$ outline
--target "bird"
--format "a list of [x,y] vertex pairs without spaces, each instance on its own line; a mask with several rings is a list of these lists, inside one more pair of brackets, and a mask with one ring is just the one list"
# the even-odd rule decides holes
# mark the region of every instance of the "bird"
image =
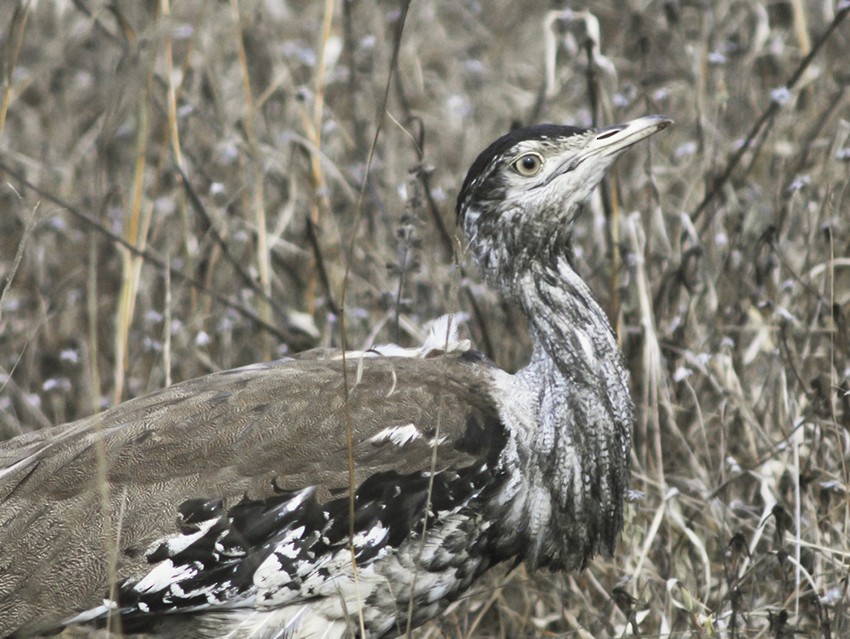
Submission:
[[472,164],[458,194],[456,209],[466,248],[487,282],[527,316],[531,347],[527,366],[509,374],[458,336],[456,319],[442,319],[421,348],[376,347],[361,352],[320,349],[181,382],[73,423],[24,434],[0,444],[0,636],[20,638],[52,634],[69,627],[119,629],[126,636],[268,638],[396,637],[440,614],[495,564],[525,565],[531,570],[578,571],[599,553],[612,554],[624,522],[633,413],[627,369],[608,319],[574,265],[573,230],[583,207],[616,158],[627,148],[672,124],[665,116],[647,116],[600,129],[545,123],[514,129],[486,147]]

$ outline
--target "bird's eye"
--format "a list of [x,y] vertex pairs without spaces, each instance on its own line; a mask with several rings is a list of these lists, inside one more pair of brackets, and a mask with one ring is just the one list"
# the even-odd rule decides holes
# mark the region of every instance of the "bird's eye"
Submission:
[[543,159],[538,153],[526,153],[514,161],[512,165],[515,170],[521,175],[527,177],[533,176],[539,173],[542,168],[543,163]]

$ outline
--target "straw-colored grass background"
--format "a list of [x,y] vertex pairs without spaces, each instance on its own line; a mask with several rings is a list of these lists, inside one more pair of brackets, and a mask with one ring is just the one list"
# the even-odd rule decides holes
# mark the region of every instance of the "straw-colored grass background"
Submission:
[[616,322],[632,375],[638,419],[634,434],[633,487],[638,492],[616,557],[598,559],[579,575],[495,571],[442,619],[418,632],[424,637],[848,637],[848,450],[850,446],[850,211],[848,207],[850,36],[847,2],[792,0],[634,0],[583,4],[598,22],[600,38],[588,48],[587,18],[564,2],[462,1],[394,1],[158,0],[5,1],[0,6],[3,86],[0,114],[0,439],[78,418],[172,382],[318,345],[341,345],[340,314],[344,306],[347,346],[419,341],[428,320],[448,311],[467,313],[466,334],[503,367],[514,370],[527,358],[527,336],[518,314],[487,289],[461,254],[453,198],[477,152],[514,123],[608,124],[655,112],[673,117],[677,125],[628,152],[587,211],[576,234],[578,266]]

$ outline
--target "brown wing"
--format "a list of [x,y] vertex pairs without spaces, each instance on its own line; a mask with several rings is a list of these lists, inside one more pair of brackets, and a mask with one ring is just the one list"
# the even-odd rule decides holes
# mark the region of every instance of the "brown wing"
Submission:
[[139,576],[148,564],[145,552],[154,541],[178,532],[178,511],[182,503],[220,500],[226,509],[246,497],[256,500],[314,485],[319,503],[349,488],[347,421],[351,424],[356,485],[383,471],[409,473],[430,470],[436,445],[436,469],[469,466],[479,460],[496,462],[505,437],[490,395],[490,366],[472,352],[427,358],[364,358],[348,362],[349,399],[346,403],[341,360],[328,358],[291,360],[228,371],[189,381],[126,403],[97,416],[0,444],[0,604],[0,636],[22,629],[50,628],[81,611],[101,603],[110,586],[110,559],[117,580]]

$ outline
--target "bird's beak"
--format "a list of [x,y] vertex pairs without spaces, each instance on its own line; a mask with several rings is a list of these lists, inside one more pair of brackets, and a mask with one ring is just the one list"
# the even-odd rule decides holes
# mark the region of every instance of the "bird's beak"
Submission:
[[598,129],[583,148],[568,156],[555,172],[551,174],[546,183],[566,173],[574,170],[586,160],[608,158],[608,162],[602,164],[602,168],[606,167],[621,153],[634,144],[665,128],[673,123],[671,119],[661,116],[654,115],[643,117],[624,123]]
[[661,116],[654,115],[643,117],[621,124],[606,127],[599,129],[583,151],[581,155],[617,155],[634,144],[667,127],[674,123],[671,119]]

